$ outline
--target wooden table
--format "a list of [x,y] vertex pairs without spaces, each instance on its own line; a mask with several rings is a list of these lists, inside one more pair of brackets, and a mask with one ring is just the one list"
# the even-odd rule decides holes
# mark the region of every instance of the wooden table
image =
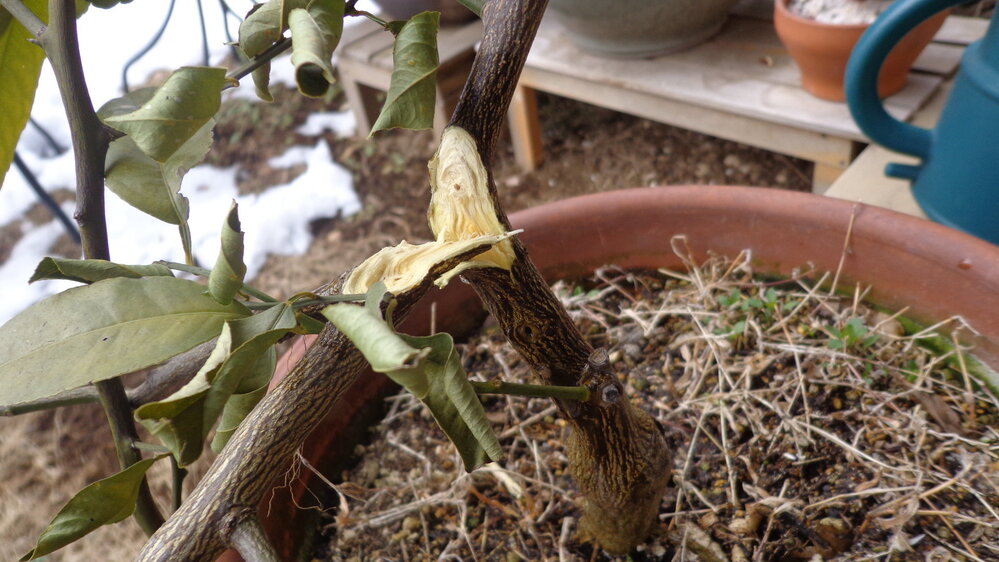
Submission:
[[[393,65],[392,51],[394,40],[393,35],[376,24],[365,19],[345,29],[338,55],[337,65],[348,102],[357,119],[357,135],[367,136],[381,108],[377,93],[388,91]],[[437,73],[437,92],[434,129],[438,136],[448,121],[459,93],[464,84],[474,58],[474,47],[481,38],[483,30],[482,22],[477,18],[467,24],[441,27],[438,34],[438,47],[439,65]]]
[[[821,100],[805,92],[800,85],[800,73],[776,35],[771,20],[734,14],[718,36],[688,51],[649,59],[609,59],[582,53],[570,41],[559,24],[545,17],[528,57],[509,115],[516,159],[525,170],[532,170],[544,159],[534,91],[538,90],[815,162],[814,191],[823,192],[850,164],[867,140],[854,123],[845,104]],[[965,45],[978,38],[984,26],[969,18],[950,18],[917,62],[906,88],[885,101],[890,114],[908,120],[956,70]]]

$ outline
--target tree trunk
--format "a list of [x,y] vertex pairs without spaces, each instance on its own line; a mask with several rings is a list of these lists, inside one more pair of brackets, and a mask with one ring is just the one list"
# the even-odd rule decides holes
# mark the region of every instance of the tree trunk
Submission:
[[[654,522],[663,493],[671,477],[671,455],[660,427],[648,413],[632,406],[623,393],[622,384],[608,366],[606,352],[594,350],[586,343],[528,256],[528,251],[518,239],[512,242],[515,258],[509,271],[493,268],[471,269],[463,274],[500,325],[508,339],[529,364],[534,374],[546,384],[570,386],[585,385],[592,391],[589,402],[556,401],[573,430],[567,445],[571,470],[585,498],[581,530],[610,552],[625,553],[646,538]],[[468,81],[449,125],[466,130],[475,141],[483,165],[488,174],[488,191],[496,217],[506,230],[511,230],[509,222],[499,203],[491,166],[499,127],[503,119],[547,1],[520,0],[508,2],[487,2],[483,16],[486,31]]]
[[[648,414],[633,407],[622,395],[622,385],[610,370],[605,353],[590,349],[530,260],[524,246],[514,238],[509,270],[497,268],[471,269],[464,273],[511,340],[543,382],[561,385],[586,385],[593,396],[588,402],[560,401],[559,406],[574,431],[567,445],[574,475],[586,497],[583,531],[609,550],[624,553],[645,538],[653,522],[670,470],[669,455],[661,430]],[[256,508],[277,477],[288,469],[294,454],[311,430],[328,412],[363,367],[363,358],[348,340],[329,325],[288,377],[249,414],[188,500],[147,543],[138,560],[211,560],[232,543],[232,533]],[[505,230],[510,225],[498,202],[489,165],[513,90],[547,2],[534,0],[490,0],[484,9],[485,35],[451,124],[470,133],[481,160],[475,165],[486,171],[488,207]],[[432,278],[454,267],[458,259],[440,266],[421,286],[401,296],[396,318],[423,294]]]

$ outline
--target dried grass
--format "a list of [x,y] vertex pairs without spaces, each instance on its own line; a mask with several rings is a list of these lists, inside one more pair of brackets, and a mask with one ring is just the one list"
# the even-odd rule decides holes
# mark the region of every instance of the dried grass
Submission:
[[[896,317],[866,307],[860,286],[847,295],[831,294],[800,278],[765,283],[753,278],[748,254],[730,260],[715,258],[699,264],[686,258],[687,271],[648,275],[603,268],[593,281],[556,287],[573,317],[595,345],[605,345],[632,398],[658,417],[677,452],[673,469],[677,485],[664,500],[659,533],[639,549],[636,560],[736,560],[809,559],[888,560],[956,556],[971,560],[999,560],[999,399],[967,375],[967,350],[958,345],[941,356],[919,345],[928,332],[905,336]],[[534,560],[608,559],[573,537],[576,492],[567,477],[560,425],[546,400],[493,399],[488,408],[508,455],[502,463],[465,475],[455,454],[416,402],[400,395],[359,467],[344,477],[366,497],[350,504],[350,515],[328,525],[334,559],[493,560],[501,555]],[[513,380],[531,379],[520,359],[495,333],[473,342],[465,352],[470,372]],[[967,329],[958,318],[934,328]],[[673,243],[680,256],[688,256],[683,239]],[[853,321],[864,333],[843,332]]]
[[[119,470],[106,420],[100,406],[93,404],[67,407],[52,411],[31,413],[15,417],[0,417],[0,561],[16,560],[33,547],[38,536],[64,504],[78,491],[91,482],[105,477]],[[147,538],[134,520],[130,518],[118,524],[101,528],[72,544],[45,557],[49,561],[94,560],[122,561],[133,559]],[[169,464],[164,461],[154,465],[149,474],[154,495],[165,514],[171,497]],[[210,461],[206,458],[193,465],[184,485],[188,491],[204,472]]]

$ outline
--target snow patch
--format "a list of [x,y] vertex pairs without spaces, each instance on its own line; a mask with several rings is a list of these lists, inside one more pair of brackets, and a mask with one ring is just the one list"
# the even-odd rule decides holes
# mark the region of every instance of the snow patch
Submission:
[[337,137],[349,137],[355,134],[357,127],[356,118],[353,112],[347,111],[340,112],[316,113],[310,115],[304,124],[299,127],[296,132],[303,135],[313,136],[317,136],[328,130],[333,132]]

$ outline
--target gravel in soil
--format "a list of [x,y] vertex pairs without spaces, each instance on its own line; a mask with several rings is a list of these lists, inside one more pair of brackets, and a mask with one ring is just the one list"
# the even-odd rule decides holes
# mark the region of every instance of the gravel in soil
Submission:
[[[731,261],[714,258],[685,272],[626,272],[607,266],[590,279],[556,285],[555,290],[592,346],[605,348],[631,399],[658,418],[674,451],[673,484],[663,500],[656,532],[629,560],[997,560],[999,551],[999,398],[964,373],[973,363],[966,351],[926,332],[907,333],[903,319],[862,305],[863,290],[839,297],[802,280],[762,281],[754,278],[744,255]],[[506,453],[504,460],[466,474],[454,449],[419,402],[402,393],[391,399],[391,408],[356,467],[343,475],[323,532],[328,540],[316,557],[331,560],[603,560],[614,558],[575,537],[579,495],[568,475],[563,443],[567,429],[549,400],[489,396],[484,403]],[[466,369],[475,379],[537,382],[495,327],[488,326],[462,349]]]

